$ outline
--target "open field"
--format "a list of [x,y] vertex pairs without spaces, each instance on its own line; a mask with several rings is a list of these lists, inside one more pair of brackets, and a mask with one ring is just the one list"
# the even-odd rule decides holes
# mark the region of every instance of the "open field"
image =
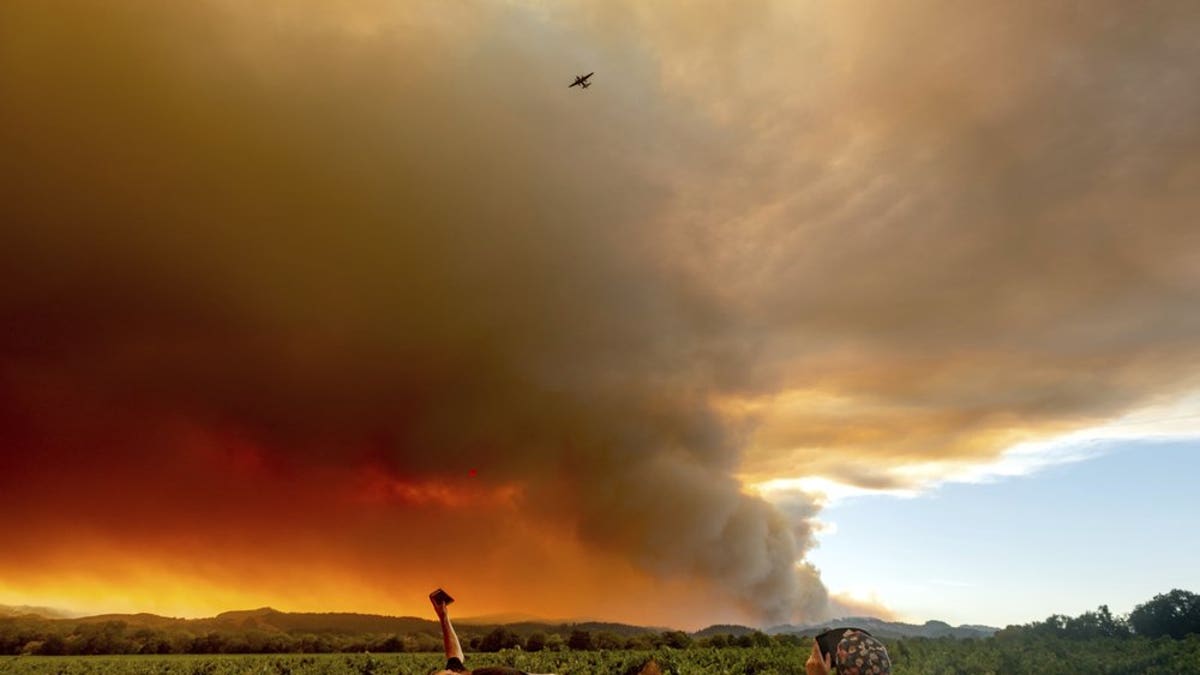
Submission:
[[[1037,644],[999,640],[907,640],[887,642],[896,675],[1002,674],[1075,675],[1082,673],[1105,673],[1111,675],[1200,675],[1200,635],[1180,640],[1163,639],[1091,640],[1087,641],[1045,640]],[[407,654],[340,654],[128,656],[0,657],[0,674],[10,675],[426,675],[444,662],[440,653]],[[664,675],[802,675],[808,650],[796,647],[777,646],[754,648],[694,648],[685,650],[558,652],[527,653],[516,650],[468,656],[469,665],[507,665],[534,672],[568,675],[636,675],[650,659],[655,659]]]

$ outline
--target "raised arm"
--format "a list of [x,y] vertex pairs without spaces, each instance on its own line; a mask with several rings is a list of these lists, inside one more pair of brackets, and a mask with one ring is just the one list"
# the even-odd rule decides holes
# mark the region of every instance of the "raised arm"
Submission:
[[447,594],[440,588],[430,594],[430,600],[440,621],[445,652],[447,659],[456,658],[463,663],[464,656],[461,645],[448,616],[447,606],[451,600]]

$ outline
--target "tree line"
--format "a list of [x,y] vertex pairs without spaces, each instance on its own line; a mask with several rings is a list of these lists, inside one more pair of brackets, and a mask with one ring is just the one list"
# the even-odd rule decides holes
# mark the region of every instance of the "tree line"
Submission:
[[[377,652],[439,652],[443,648],[439,636],[428,632],[384,635],[270,631],[254,628],[211,630],[199,633],[172,626],[158,627],[136,626],[120,620],[99,621],[39,620],[27,618],[0,619],[0,655],[195,654]],[[997,646],[1042,643],[1047,640],[1085,641],[1089,640],[1120,641],[1132,638],[1180,638],[1200,634],[1200,595],[1176,589],[1140,604],[1128,616],[1115,616],[1105,605],[1075,617],[1054,614],[1043,621],[1005,628],[979,644],[991,642]],[[521,634],[504,625],[474,633],[469,627],[459,633],[467,651],[490,652],[518,649],[525,652],[651,650],[657,649],[807,647],[809,638],[794,634],[767,635],[759,630],[739,635],[719,634],[696,638],[682,631],[663,631],[624,636],[605,630],[591,631],[564,625],[561,631],[539,630]],[[893,657],[903,657],[915,640],[894,642]]]
[[1106,605],[1101,605],[1096,611],[1086,612],[1078,616],[1053,615],[1042,621],[1019,626],[1010,626],[998,632],[995,637],[1002,640],[1042,636],[1048,636],[1079,640],[1102,638],[1127,638],[1135,635],[1150,638],[1168,637],[1178,639],[1193,634],[1200,635],[1200,595],[1179,589],[1174,589],[1137,606],[1126,616],[1114,616]]
[[[442,651],[441,639],[430,634],[357,635],[270,632],[259,630],[213,630],[198,634],[181,629],[137,627],[120,620],[72,624],[68,622],[48,623],[9,618],[0,620],[0,654],[7,655],[212,654],[260,653],[265,654],[357,652],[392,653],[424,653]],[[718,635],[697,639],[680,630],[624,636],[608,631],[571,630],[563,633],[538,631],[523,636],[502,625],[482,634],[460,633],[464,648],[470,652],[495,652],[514,649],[531,652],[550,651],[603,651],[671,649],[686,649],[694,647],[756,647],[801,644],[803,637],[790,634],[770,636],[760,632],[736,636]]]

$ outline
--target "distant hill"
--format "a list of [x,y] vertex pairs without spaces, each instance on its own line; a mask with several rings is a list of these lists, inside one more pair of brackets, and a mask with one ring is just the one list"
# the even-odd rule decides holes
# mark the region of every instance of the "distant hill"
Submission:
[[832,628],[844,626],[859,627],[878,637],[893,639],[919,637],[933,638],[948,637],[961,639],[990,637],[997,632],[998,628],[976,625],[963,625],[954,627],[942,621],[930,620],[921,625],[898,622],[887,621],[871,617],[849,617],[815,624],[792,625],[788,624],[768,628],[765,632],[772,634],[790,633],[795,634],[814,635]]
[[[121,622],[130,628],[179,629],[198,634],[213,631],[243,631],[252,630],[272,633],[330,635],[414,635],[423,634],[440,637],[440,626],[436,621],[420,618],[351,613],[305,613],[283,612],[269,607],[224,612],[214,617],[191,619],[165,617],[148,613],[126,614],[107,614],[78,617],[64,616],[61,612],[52,617],[53,610],[39,612],[18,610],[46,608],[6,608],[0,617],[76,625]],[[526,620],[513,622],[489,621],[486,616],[455,621],[460,633],[486,633],[502,625],[522,637],[538,632],[563,632],[578,629],[596,633],[606,631],[624,637],[668,630],[660,627],[645,627],[611,622]]]
[[736,637],[751,634],[760,630],[742,625],[720,624],[716,624],[703,629],[692,634],[695,637],[700,638],[709,637],[715,635],[728,635]]
[[268,607],[256,610],[225,612],[210,620],[201,619],[196,621],[211,621],[218,627],[246,629],[273,630],[288,633],[337,634],[411,634],[426,633],[440,636],[440,628],[436,622],[415,617],[400,617],[352,613],[298,613],[282,612]]
[[45,607],[20,605],[16,606],[4,605],[0,605],[0,617],[18,617],[25,616],[45,618],[49,619],[74,617],[79,615],[57,609]]
[[193,619],[170,618],[147,613],[131,614],[105,614],[64,620],[76,623],[97,623],[120,621],[131,627],[144,628],[182,628],[194,632],[221,630],[233,631],[254,630],[295,634],[305,633],[343,635],[374,634],[419,634],[440,635],[440,629],[437,623],[426,619],[351,613],[299,613],[283,612],[267,607],[256,609],[224,612],[214,617]]
[[478,625],[482,624],[495,625],[504,625],[522,623],[563,623],[567,621],[549,620],[536,615],[512,612],[514,613],[500,613],[467,617],[454,617],[453,620],[456,625]]
[[[780,634],[815,635],[835,627],[851,626],[861,628],[878,637],[893,639],[918,637],[935,638],[941,637],[964,638],[978,638],[989,637],[998,631],[997,628],[975,625],[966,625],[955,627],[940,621],[929,621],[921,625],[887,621],[871,617],[850,617],[814,624],[805,624],[797,625],[787,624],[770,627],[762,631],[771,635]],[[722,634],[730,635],[735,637],[752,633],[758,630],[751,627],[739,625],[715,625],[696,632],[694,636],[699,638]]]
[[[0,618],[75,624],[91,624],[118,621],[132,628],[179,629],[198,634],[213,631],[259,631],[270,633],[329,635],[420,635],[441,636],[438,623],[429,619],[353,613],[305,613],[283,612],[269,607],[225,612],[209,618],[188,619],[165,617],[147,613],[127,614],[108,614],[79,617],[52,608],[0,605]],[[765,629],[766,634],[792,634],[813,635],[837,626],[856,626],[882,638],[928,637],[979,638],[992,636],[998,629],[986,626],[952,626],[940,621],[929,621],[921,625],[887,621],[869,617],[851,617],[817,624],[779,625]],[[595,633],[607,632],[623,637],[665,632],[670,628],[595,621],[555,621],[515,615],[495,615],[456,620],[460,633],[485,633],[502,625],[524,638],[536,632],[563,633],[573,630],[583,630]],[[748,626],[723,624],[711,626],[691,634],[698,638],[719,634],[741,636],[759,630]],[[523,619],[505,622],[506,618]]]

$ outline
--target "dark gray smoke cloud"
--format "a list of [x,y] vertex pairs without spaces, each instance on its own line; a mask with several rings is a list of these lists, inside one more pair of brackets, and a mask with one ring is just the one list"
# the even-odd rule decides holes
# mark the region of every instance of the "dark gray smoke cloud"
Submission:
[[[451,480],[474,470],[488,482],[521,486],[520,517],[565,527],[589,545],[659,576],[708,581],[770,620],[789,619],[797,607],[796,546],[790,525],[763,500],[743,494],[734,477],[741,437],[713,408],[713,395],[738,382],[746,341],[731,330],[728,311],[676,268],[656,222],[671,201],[669,187],[652,169],[685,133],[687,110],[645,108],[655,82],[644,72],[604,73],[606,93],[580,97],[561,82],[573,74],[555,53],[569,46],[562,35],[533,40],[544,29],[524,11],[497,9],[433,17],[379,6],[360,19],[314,6],[238,7],[223,4],[75,3],[69,8],[18,2],[3,9],[3,140],[4,266],[12,275],[2,294],[7,416],[18,420],[42,467],[80,449],[45,430],[70,425],[95,428],[98,415],[117,417],[105,455],[114,486],[146,475],[135,468],[184,450],[177,438],[146,442],[165,421],[232,432],[259,448],[252,459],[304,474],[347,464],[368,466],[405,481]],[[55,408],[34,395],[39,386],[63,387],[96,409]],[[165,496],[168,511],[188,510],[185,498]],[[463,532],[452,545],[470,548],[473,538]],[[36,474],[14,454],[6,462]]]

